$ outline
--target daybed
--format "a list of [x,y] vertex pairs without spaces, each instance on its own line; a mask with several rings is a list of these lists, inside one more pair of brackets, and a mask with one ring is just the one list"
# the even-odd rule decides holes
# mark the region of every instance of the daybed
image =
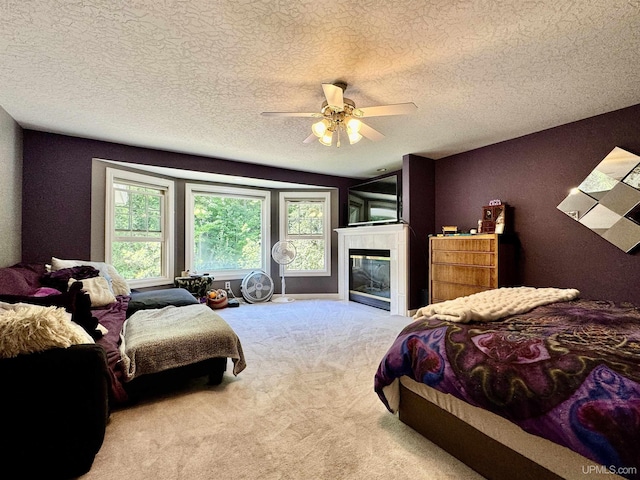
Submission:
[[[416,313],[415,320],[401,332],[381,362],[375,377],[375,390],[391,412],[399,412],[400,419],[490,479],[640,478],[640,309],[632,305],[580,299],[573,295],[534,302],[508,300],[503,304],[500,296],[522,289],[498,289],[424,307]],[[556,289],[524,289],[537,294]]]
[[[240,341],[226,322],[205,305],[200,304],[187,290],[174,288],[143,292],[131,292],[114,269],[107,264],[53,259],[51,272],[39,264],[20,264],[0,269],[0,411],[5,447],[0,450],[0,461],[3,471],[19,472],[21,478],[71,478],[87,472],[103,442],[110,411],[129,404],[131,393],[140,391],[138,387],[151,377],[174,374],[209,374],[211,383],[220,383],[229,357],[233,359],[235,375],[245,367]],[[105,299],[97,302],[93,299],[105,294]],[[187,311],[189,318],[176,314]],[[171,325],[181,321],[180,328]]]

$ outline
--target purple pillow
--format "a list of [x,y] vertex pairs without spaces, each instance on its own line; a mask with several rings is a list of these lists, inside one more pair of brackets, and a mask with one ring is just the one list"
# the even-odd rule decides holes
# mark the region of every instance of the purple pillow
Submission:
[[48,287],[40,287],[34,292],[33,292],[31,296],[36,297],[44,297],[54,295],[58,295],[62,293],[62,292],[56,289]]
[[44,264],[35,264],[19,263],[10,267],[0,268],[0,294],[13,295],[30,295],[41,286],[39,281],[41,276],[46,272]]

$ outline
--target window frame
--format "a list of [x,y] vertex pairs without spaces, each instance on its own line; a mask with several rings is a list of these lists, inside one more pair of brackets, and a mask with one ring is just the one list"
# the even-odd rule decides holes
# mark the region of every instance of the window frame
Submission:
[[331,276],[331,191],[287,191],[279,193],[279,240],[284,241],[292,238],[309,239],[318,238],[318,236],[312,236],[298,235],[289,237],[286,232],[288,219],[287,210],[287,201],[321,201],[323,204],[323,238],[325,243],[324,262],[324,268],[320,270],[293,270],[284,265],[284,271],[287,277],[306,277]]
[[128,284],[133,288],[172,284],[174,280],[175,220],[175,182],[172,180],[114,168],[106,167],[105,214],[105,263],[113,264],[112,244],[118,237],[114,230],[115,206],[114,183],[124,183],[159,189],[164,192],[161,208],[161,269],[162,274],[158,277],[127,280]]
[[[262,201],[262,215],[261,224],[262,234],[261,257],[262,267],[257,267],[270,275],[270,255],[271,223],[270,219],[271,211],[271,192],[267,190],[233,187],[221,185],[211,184],[185,183],[185,243],[184,247],[185,253],[185,269],[192,269],[194,254],[193,248],[194,244],[194,194],[201,193],[230,197],[256,199]],[[217,280],[234,280],[243,279],[247,274],[257,269],[244,269],[204,272],[198,273],[208,273]]]

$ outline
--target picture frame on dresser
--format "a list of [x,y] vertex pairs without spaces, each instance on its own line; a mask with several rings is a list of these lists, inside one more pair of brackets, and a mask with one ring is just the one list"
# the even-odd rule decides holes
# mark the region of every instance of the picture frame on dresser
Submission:
[[483,206],[482,215],[480,222],[480,229],[481,233],[495,233],[502,234],[505,232],[506,220],[506,215],[507,205],[502,203],[498,205],[491,205]]

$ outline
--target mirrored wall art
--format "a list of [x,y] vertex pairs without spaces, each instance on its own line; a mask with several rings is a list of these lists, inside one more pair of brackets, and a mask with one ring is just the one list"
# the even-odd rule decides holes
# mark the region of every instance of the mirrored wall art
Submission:
[[635,249],[640,243],[640,157],[617,147],[606,156],[577,188],[572,189],[571,193],[556,207],[627,253]]

